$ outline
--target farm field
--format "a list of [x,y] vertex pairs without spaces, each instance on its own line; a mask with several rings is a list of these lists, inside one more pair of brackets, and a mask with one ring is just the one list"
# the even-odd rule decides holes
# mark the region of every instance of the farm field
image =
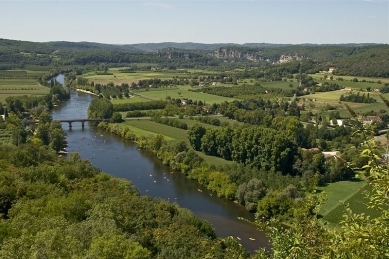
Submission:
[[[345,108],[344,103],[348,104],[356,113],[361,113],[368,112],[372,110],[377,111],[377,112],[382,109],[388,109],[383,102],[380,97],[381,93],[369,92],[370,98],[371,97],[375,98],[378,101],[375,103],[364,103],[344,102],[340,102],[339,99],[341,95],[347,96],[349,93],[348,91],[338,90],[336,91],[317,93],[308,95],[300,97],[301,100],[310,99],[315,99],[316,109],[320,110],[323,107],[328,104],[334,106],[338,109],[340,114],[342,118],[346,118],[350,117],[349,111]],[[388,99],[389,98],[389,94],[383,94],[384,97]],[[361,95],[365,93],[367,96],[368,92],[364,92],[360,92]],[[358,91],[353,91],[353,93],[358,93]]]
[[112,73],[112,75],[99,75],[94,72],[90,72],[83,75],[90,82],[105,84],[112,82],[116,85],[120,85],[123,83],[131,84],[133,82],[138,82],[139,80],[156,78],[165,79],[171,79],[174,77],[182,75],[186,75],[188,74],[184,69],[183,71],[179,70],[157,71],[144,71],[129,73],[123,73],[119,70],[126,68],[110,68],[107,73]]
[[0,102],[4,103],[6,98],[9,96],[26,95],[41,95],[48,94],[50,89],[46,87],[39,84],[36,80],[16,79],[12,80],[6,79],[0,79]]
[[344,215],[345,205],[349,205],[349,207],[353,212],[358,213],[366,213],[366,214],[374,217],[376,214],[371,209],[367,210],[367,206],[368,200],[365,196],[364,191],[369,191],[370,187],[366,181],[356,179],[355,181],[342,181],[334,183],[331,183],[324,187],[320,187],[319,190],[327,192],[327,199],[324,203],[319,213],[322,217],[322,220],[330,223],[330,226],[335,226],[342,218],[342,213]]
[[5,99],[9,96],[28,95],[43,95],[49,93],[49,88],[40,85],[37,81],[39,77],[48,72],[43,71],[19,70],[5,70],[0,72],[0,102],[5,103]]
[[207,103],[207,104],[220,103],[225,101],[230,102],[236,99],[232,98],[224,97],[204,93],[189,91],[193,87],[187,86],[180,86],[176,88],[161,88],[153,90],[145,91],[133,91],[136,93],[149,97],[165,100],[167,96],[176,99],[181,99],[183,98],[200,101]]
[[[187,131],[185,130],[158,123],[148,120],[130,120],[123,123],[116,125],[125,126],[130,126],[131,131],[138,136],[151,136],[149,135],[155,136],[159,134],[164,136],[167,141],[177,142],[181,141],[185,141],[190,148],[190,145],[187,136]],[[235,163],[231,161],[227,161],[221,158],[206,155],[200,152],[195,152],[207,162],[207,163],[215,165],[222,165],[226,164]],[[204,124],[205,125],[209,126],[211,125]]]
[[169,96],[175,99],[181,99],[183,98],[205,102],[207,104],[220,103],[225,101],[230,102],[236,99],[230,98],[226,97],[213,95],[199,92],[188,91],[193,88],[189,86],[177,86],[179,87],[165,88],[159,88],[147,90],[137,90],[133,91],[134,96],[130,98],[117,99],[113,99],[110,101],[114,104],[127,103],[142,102],[150,100],[165,100]]

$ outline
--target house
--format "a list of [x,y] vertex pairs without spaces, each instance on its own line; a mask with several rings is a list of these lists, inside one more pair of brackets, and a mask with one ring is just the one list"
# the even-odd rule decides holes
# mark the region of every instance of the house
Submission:
[[326,151],[324,151],[322,152],[324,156],[326,159],[329,158],[336,156],[337,156],[338,151],[330,151],[332,152]]
[[362,123],[365,125],[367,124],[371,124],[376,121],[377,122],[382,122],[381,118],[378,116],[361,116]]
[[181,104],[183,105],[187,105],[188,101],[188,99],[184,98],[182,99],[181,100]]
[[[336,125],[341,126],[345,123],[342,122],[344,121],[340,119],[336,119]],[[331,126],[335,126],[335,125],[332,120],[330,120],[330,124]]]
[[325,152],[323,151],[322,153],[324,156],[326,160],[333,159],[338,160],[338,159],[344,162],[346,162],[345,160],[338,155],[338,151]]
[[335,68],[336,67],[330,67],[328,71],[329,73],[333,73],[333,72]]

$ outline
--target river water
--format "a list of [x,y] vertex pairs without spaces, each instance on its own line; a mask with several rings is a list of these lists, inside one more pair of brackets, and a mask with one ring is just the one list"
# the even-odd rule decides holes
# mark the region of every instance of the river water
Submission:
[[[68,123],[63,123],[62,127],[67,132],[68,152],[78,152],[82,158],[87,159],[95,166],[103,171],[116,177],[128,179],[134,183],[142,195],[157,197],[176,203],[181,207],[191,209],[199,218],[211,221],[219,237],[233,236],[250,252],[262,247],[268,247],[268,241],[264,233],[257,230],[255,226],[237,218],[241,217],[250,220],[254,220],[253,214],[246,211],[244,207],[227,200],[216,197],[216,194],[209,191],[194,181],[188,179],[180,173],[173,173],[152,154],[144,150],[139,150],[133,142],[125,140],[105,131],[86,125],[83,130],[80,122],[74,122],[70,130]],[[94,96],[82,92],[72,91],[70,100],[54,108],[52,112],[53,119],[76,119],[87,118],[87,109]],[[59,75],[56,79],[61,84],[64,80],[63,75]]]

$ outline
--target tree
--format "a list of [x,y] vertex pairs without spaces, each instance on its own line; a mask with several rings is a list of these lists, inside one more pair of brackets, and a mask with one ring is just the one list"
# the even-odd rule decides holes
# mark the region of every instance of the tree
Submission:
[[27,137],[27,131],[20,127],[16,127],[12,132],[12,143],[17,146],[20,144],[26,143]]
[[111,117],[112,122],[118,123],[123,121],[123,120],[122,116],[120,112],[114,112],[112,115],[112,119]]
[[40,124],[41,123],[50,123],[52,120],[52,116],[46,111],[42,111],[39,116],[38,119]]
[[189,128],[188,133],[189,142],[194,149],[198,151],[201,149],[201,140],[203,136],[204,136],[206,132],[206,128],[201,125],[196,123],[197,124],[195,124]]
[[112,117],[113,111],[113,107],[112,103],[108,100],[104,98],[105,99],[99,99],[101,98],[92,100],[88,108],[88,116],[89,118],[93,118],[108,119]]

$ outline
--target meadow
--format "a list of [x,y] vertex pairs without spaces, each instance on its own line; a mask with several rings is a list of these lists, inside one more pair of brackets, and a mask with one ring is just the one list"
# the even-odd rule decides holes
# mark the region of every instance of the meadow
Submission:
[[321,220],[328,222],[331,227],[335,227],[341,220],[347,206],[355,213],[364,213],[372,217],[377,216],[378,212],[368,208],[368,203],[369,201],[366,197],[365,192],[371,191],[371,188],[366,181],[358,179],[354,179],[353,181],[341,181],[334,183],[329,183],[327,186],[318,188],[321,191],[325,191],[327,198],[323,204],[319,213]]

